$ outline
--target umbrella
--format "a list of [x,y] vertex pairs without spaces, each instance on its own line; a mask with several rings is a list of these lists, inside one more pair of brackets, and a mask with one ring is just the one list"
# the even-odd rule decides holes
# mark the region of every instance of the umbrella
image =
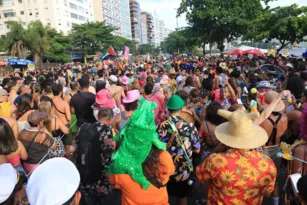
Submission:
[[7,66],[8,64],[2,61],[0,61],[0,66]]
[[236,48],[238,49],[235,49],[227,53],[228,56],[235,56],[235,55],[239,56],[243,56],[244,51],[240,49]]
[[260,57],[258,56],[260,56],[264,57],[265,55],[258,49],[248,49],[250,50],[246,50],[245,53],[250,54],[256,56]]

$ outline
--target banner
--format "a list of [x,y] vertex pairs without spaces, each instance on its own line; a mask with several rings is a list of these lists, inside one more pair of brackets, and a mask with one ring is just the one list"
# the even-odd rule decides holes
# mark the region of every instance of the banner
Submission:
[[127,60],[129,59],[129,54],[130,50],[129,47],[125,46],[124,49],[124,59]]

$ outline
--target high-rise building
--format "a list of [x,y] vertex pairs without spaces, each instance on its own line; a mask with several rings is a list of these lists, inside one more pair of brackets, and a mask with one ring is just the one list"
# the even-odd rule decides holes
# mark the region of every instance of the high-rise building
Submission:
[[154,23],[152,14],[151,14],[147,12],[142,12],[141,14],[141,18],[143,23],[146,24],[147,30],[147,42],[152,45],[155,45],[155,36]]
[[140,5],[138,1],[136,0],[130,0],[130,10],[131,26],[132,38],[137,48],[141,41],[141,14]]
[[164,35],[164,39],[167,38],[172,31],[173,30],[171,30],[167,28],[165,28]]
[[60,32],[67,34],[69,33],[74,25],[84,23],[95,20],[94,19],[92,0],[3,0],[3,4],[0,8],[0,35],[5,35],[9,30],[5,22],[11,21],[15,21],[20,22],[26,28],[30,23],[34,21],[39,20],[45,25],[55,29]]
[[106,25],[109,25],[114,27],[118,29],[112,33],[115,35],[124,37],[128,39],[132,39],[131,32],[130,13],[129,4],[129,0],[92,0],[94,5],[94,9],[95,19],[97,21],[105,21]]
[[148,38],[147,33],[147,25],[141,21],[141,43],[139,44],[148,44],[148,43],[147,36]]

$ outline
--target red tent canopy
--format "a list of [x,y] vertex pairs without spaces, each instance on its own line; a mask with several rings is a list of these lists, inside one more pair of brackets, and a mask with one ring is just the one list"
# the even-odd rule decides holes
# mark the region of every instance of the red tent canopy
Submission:
[[235,49],[227,53],[228,56],[232,56],[236,55],[239,56],[243,56],[244,51],[240,49]]
[[255,56],[259,56],[258,57],[260,56],[263,57],[266,55],[264,54],[258,49],[250,49],[244,52],[248,53],[246,54],[251,54]]

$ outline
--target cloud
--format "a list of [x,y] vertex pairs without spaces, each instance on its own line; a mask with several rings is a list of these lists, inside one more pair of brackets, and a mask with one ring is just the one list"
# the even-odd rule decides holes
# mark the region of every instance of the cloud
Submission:
[[[141,9],[145,11],[153,13],[156,12],[157,15],[159,19],[163,20],[165,23],[166,28],[168,28],[172,30],[175,30],[176,26],[176,8],[179,8],[181,1],[182,0],[139,0],[140,2]],[[185,15],[183,15],[178,18],[178,25],[179,27],[183,27],[187,25],[186,19]]]

